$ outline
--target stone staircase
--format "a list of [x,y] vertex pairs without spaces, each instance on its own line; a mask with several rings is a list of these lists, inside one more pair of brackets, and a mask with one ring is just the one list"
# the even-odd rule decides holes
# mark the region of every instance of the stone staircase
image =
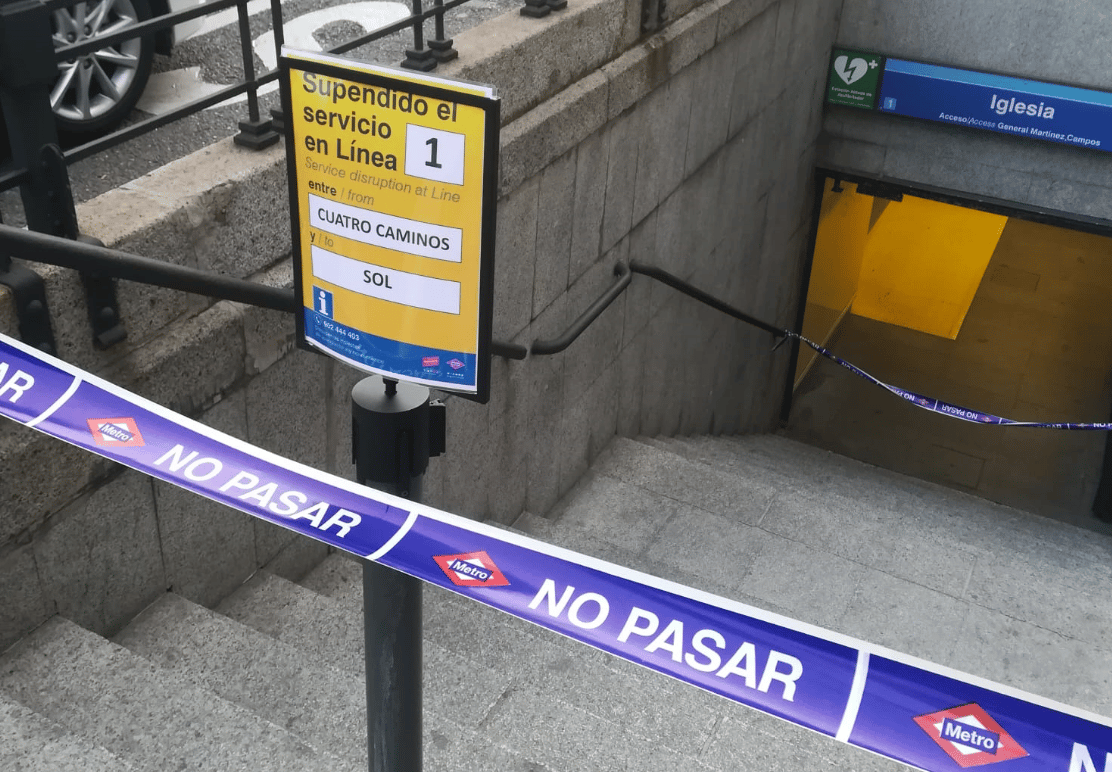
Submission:
[[[1112,715],[1112,540],[771,436],[653,440],[616,439],[548,519],[524,515],[514,527],[551,542],[1014,685],[1104,715]],[[24,772],[83,770],[341,771],[366,769],[360,565],[336,553],[297,584],[261,571],[213,610],[166,593],[110,641],[57,616],[0,656],[0,769]],[[425,770],[537,772],[632,770],[901,770],[907,768],[710,695],[578,644],[441,589],[425,591]]]

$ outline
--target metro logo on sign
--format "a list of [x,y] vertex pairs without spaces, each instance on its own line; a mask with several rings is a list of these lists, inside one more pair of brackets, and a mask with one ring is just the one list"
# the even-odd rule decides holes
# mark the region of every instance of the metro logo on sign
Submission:
[[477,551],[468,553],[433,557],[450,581],[459,586],[472,587],[495,587],[509,585],[509,582],[485,551]]
[[1028,755],[1026,750],[977,704],[970,703],[945,710],[916,717],[914,721],[937,743],[942,750],[962,768],[975,767],[1024,757]]
[[94,440],[98,445],[110,447],[143,447],[145,443],[134,419],[130,418],[105,418],[101,419],[88,419],[87,423]]

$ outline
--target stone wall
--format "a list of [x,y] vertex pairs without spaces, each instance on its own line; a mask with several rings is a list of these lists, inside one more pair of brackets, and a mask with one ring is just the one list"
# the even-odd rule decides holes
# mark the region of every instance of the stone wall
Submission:
[[[1030,207],[1103,220],[1112,219],[1112,154],[892,116],[865,113],[852,108],[830,107],[824,122],[825,137],[819,161],[864,172],[1019,203]],[[1105,90],[1112,81],[1112,53],[1103,42],[1112,14],[1106,3],[1080,2],[1053,7],[1045,3],[992,0],[975,3],[949,0],[845,0],[836,43],[907,58]]]
[[[821,120],[825,73],[840,4],[822,0],[725,0],[671,5],[672,23],[651,38],[638,38],[640,5],[619,0],[587,0],[538,23],[511,14],[456,38],[461,57],[446,73],[497,84],[505,100],[498,217],[494,336],[523,344],[557,335],[612,283],[615,262],[635,259],[662,267],[771,322],[789,326],[794,317],[812,207],[812,172]],[[614,435],[761,432],[774,427],[789,359],[787,346],[773,354],[769,336],[736,323],[640,275],[629,288],[565,353],[516,361],[494,359],[491,402],[483,405],[448,397],[448,454],[433,461],[426,479],[426,503],[466,516],[510,523],[524,510],[543,515],[572,487]],[[98,632],[112,632],[167,587],[211,606],[261,566],[295,579],[324,554],[319,545],[6,422],[0,430],[0,649],[57,611]],[[122,283],[120,293],[129,342],[106,353],[92,350],[76,278],[64,270],[46,273],[62,358],[236,437],[334,474],[351,477],[349,392],[360,375],[329,359],[293,349],[293,320],[273,312]],[[121,249],[286,286],[291,282],[283,149],[251,153],[225,141],[80,207],[82,229]],[[15,330],[9,300],[0,296],[0,330]]]

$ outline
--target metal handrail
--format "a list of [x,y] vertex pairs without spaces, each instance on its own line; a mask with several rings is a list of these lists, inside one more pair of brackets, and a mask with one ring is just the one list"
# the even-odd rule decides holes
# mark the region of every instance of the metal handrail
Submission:
[[632,260],[627,268],[621,261],[615,267],[616,282],[557,338],[545,340],[535,340],[530,349],[531,355],[551,355],[565,350],[628,287],[634,273],[640,274],[659,281],[714,309],[767,332],[781,339],[786,339],[790,332],[763,321],[731,306],[662,269]]
[[[295,312],[301,307],[292,289],[268,286],[247,280],[166,262],[80,241],[75,241],[0,224],[0,254],[25,260],[85,271],[106,277],[131,281],[291,313]],[[499,340],[491,340],[491,355],[523,361],[529,355],[551,355],[564,351],[627,289],[635,273],[657,280],[719,311],[780,338],[786,338],[790,333],[733,307],[662,269],[632,260],[628,266],[621,262],[614,264],[615,282],[559,336],[552,339],[536,339],[530,347]]]
[[558,353],[564,350],[582,334],[587,328],[628,286],[632,278],[629,268],[619,261],[615,266],[614,273],[616,279],[613,285],[597,300],[576,319],[562,335],[555,339],[543,340],[535,340],[530,348],[530,353],[534,355],[550,355]]
[[292,289],[268,286],[231,276],[221,275],[80,241],[75,241],[0,224],[0,252],[27,261],[92,272],[118,279],[122,279],[280,311],[294,312],[298,306]]
[[[301,308],[293,289],[265,285],[240,278],[207,272],[203,270],[174,264],[89,243],[70,240],[0,224],[0,254],[28,261],[87,271],[101,275],[279,311],[294,313]],[[528,350],[521,345],[495,340],[491,344],[491,354],[513,359],[525,359]]]
[[631,261],[630,266],[631,272],[641,274],[657,280],[723,313],[767,332],[777,337],[787,336],[789,332],[736,309],[664,270],[635,261]]

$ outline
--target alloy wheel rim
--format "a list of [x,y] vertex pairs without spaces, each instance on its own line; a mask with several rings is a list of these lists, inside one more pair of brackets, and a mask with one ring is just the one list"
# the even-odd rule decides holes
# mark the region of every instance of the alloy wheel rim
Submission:
[[[93,120],[104,115],[122,100],[137,78],[142,44],[140,38],[135,37],[58,64],[58,78],[50,95],[52,110],[61,118],[77,122]],[[81,2],[53,12],[53,41],[56,48],[83,42],[120,31],[138,23],[135,7],[130,0],[99,0],[99,2]]]

